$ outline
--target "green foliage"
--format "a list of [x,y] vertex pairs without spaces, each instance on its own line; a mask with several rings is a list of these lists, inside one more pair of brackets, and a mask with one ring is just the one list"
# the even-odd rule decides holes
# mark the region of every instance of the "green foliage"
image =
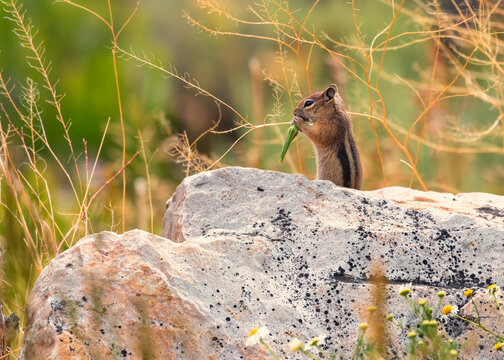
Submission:
[[[493,331],[482,325],[478,309],[472,297],[472,289],[467,290],[465,294],[471,301],[474,306],[477,316],[474,321],[464,318],[457,314],[458,310],[456,306],[446,305],[441,309],[442,303],[446,293],[442,291],[438,292],[438,302],[434,308],[424,299],[414,300],[411,296],[411,285],[400,287],[398,292],[399,296],[403,297],[415,316],[415,321],[404,325],[402,320],[397,322],[392,314],[387,315],[384,319],[373,318],[373,314],[377,311],[377,306],[369,306],[367,310],[370,321],[377,322],[385,321],[400,329],[405,336],[403,341],[406,345],[405,351],[398,351],[387,344],[385,349],[380,350],[375,338],[366,336],[371,323],[366,322],[360,323],[355,346],[352,356],[347,359],[376,360],[388,358],[412,360],[416,359],[455,360],[464,349],[460,344],[447,337],[442,325],[441,318],[448,322],[454,318],[460,319],[475,327],[480,328],[496,339],[495,351],[504,352],[503,345],[504,336],[498,331]],[[325,336],[321,335],[304,344],[297,337],[290,342],[291,351],[303,353],[307,358],[321,360],[345,359],[344,355],[339,355],[335,353],[329,354],[320,347],[324,344]],[[280,358],[264,339],[269,334],[266,327],[252,330],[245,346],[253,346],[261,343],[276,360]],[[502,316],[504,320],[503,308],[497,297],[500,291],[499,287],[493,284],[488,287],[487,292],[490,298],[497,306],[498,312],[497,317]],[[392,355],[401,353],[407,356]]]
[[[300,135],[286,158],[286,164],[280,165],[277,160],[293,108],[302,96],[335,81],[338,85],[353,120],[365,171],[364,188],[374,188],[386,185],[403,185],[437,190],[502,192],[504,127],[502,80],[504,55],[500,28],[504,13],[490,0],[476,9],[444,8],[435,1],[428,5],[421,1],[319,2],[262,0],[245,2],[219,0],[140,2],[135,0],[78,2],[63,0],[56,3],[36,0],[0,0],[0,228],[5,276],[2,288],[3,311],[18,311],[24,327],[23,311],[29,291],[47,263],[85,235],[102,230],[123,231],[137,227],[159,234],[165,202],[184,176],[226,165],[239,165],[303,173],[313,178],[315,167],[309,142]],[[19,349],[21,335],[11,343],[12,349]]]

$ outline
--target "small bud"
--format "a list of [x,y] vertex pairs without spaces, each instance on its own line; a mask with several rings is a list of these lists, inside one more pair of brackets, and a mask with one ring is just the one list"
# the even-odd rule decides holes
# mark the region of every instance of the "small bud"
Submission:
[[446,293],[443,291],[439,291],[437,294],[437,296],[441,299],[446,296]]
[[393,320],[394,316],[391,312],[390,314],[388,314],[385,318],[386,320],[391,321]]
[[421,306],[425,306],[427,302],[427,300],[425,299],[420,299],[418,302],[419,305]]
[[473,291],[472,289],[467,289],[464,293],[465,296],[468,297],[471,295],[472,295]]
[[453,356],[457,356],[458,354],[457,350],[453,349],[452,348],[449,352],[450,355]]
[[413,330],[413,331],[408,332],[407,337],[411,339],[415,338],[417,336],[417,332]]
[[372,313],[376,311],[377,309],[377,307],[373,305],[370,306],[369,307],[368,305],[367,310]]
[[362,330],[366,330],[368,328],[369,324],[366,322],[361,323],[359,324],[359,328]]
[[422,326],[438,326],[438,322],[434,320],[423,320],[421,323]]

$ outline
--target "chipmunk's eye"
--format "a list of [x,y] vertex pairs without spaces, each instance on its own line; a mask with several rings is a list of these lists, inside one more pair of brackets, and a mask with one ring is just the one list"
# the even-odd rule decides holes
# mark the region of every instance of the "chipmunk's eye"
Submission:
[[306,102],[305,100],[304,107],[308,107],[312,105],[312,104],[315,102],[311,100],[307,100]]

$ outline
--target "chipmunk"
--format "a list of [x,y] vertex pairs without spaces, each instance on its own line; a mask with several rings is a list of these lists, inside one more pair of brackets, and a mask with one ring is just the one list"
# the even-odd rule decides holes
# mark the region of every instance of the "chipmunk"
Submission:
[[317,179],[329,180],[337,185],[360,190],[362,178],[362,169],[358,150],[352,134],[350,118],[345,110],[336,85],[332,84],[323,91],[313,93],[303,99],[294,110],[294,117],[291,122],[298,127],[299,131],[306,135],[312,142],[316,153],[317,171]]

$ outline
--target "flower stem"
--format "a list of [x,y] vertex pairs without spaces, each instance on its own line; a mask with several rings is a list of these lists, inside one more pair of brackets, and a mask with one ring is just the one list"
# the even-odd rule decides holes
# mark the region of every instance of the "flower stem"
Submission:
[[436,314],[436,316],[441,307],[442,302],[442,298],[440,298],[437,305],[436,310],[432,313],[435,314]]
[[280,360],[279,358],[271,348],[266,344],[262,338],[260,338],[260,342],[270,353],[276,360]]
[[502,340],[504,340],[504,337],[488,329],[484,326],[480,324],[474,322],[470,320],[460,316],[456,314],[452,314],[456,317],[460,319],[476,326],[489,333],[498,338]]
[[497,293],[493,292],[493,296],[500,312],[504,317],[504,313],[502,309],[496,296],[496,294]]
[[419,319],[422,320],[421,316],[417,309],[415,308],[410,299],[407,295],[405,296],[404,296],[407,302],[410,306]]
[[300,349],[301,352],[312,359],[317,360],[318,360],[314,355],[303,349]]
[[393,319],[389,320],[389,321],[398,327],[404,330],[406,328],[402,326],[397,322]]
[[315,344],[315,346],[320,353],[322,353],[323,357],[328,360],[330,360],[330,359],[324,352],[320,347],[319,345]]
[[357,344],[356,346],[353,354],[351,360],[358,359],[361,354],[361,348],[363,344],[363,341],[365,333],[366,329],[362,330],[357,340]]
[[471,294],[470,296],[471,300],[474,306],[477,313],[477,320],[478,324],[481,324],[481,321],[479,311],[473,298]]

